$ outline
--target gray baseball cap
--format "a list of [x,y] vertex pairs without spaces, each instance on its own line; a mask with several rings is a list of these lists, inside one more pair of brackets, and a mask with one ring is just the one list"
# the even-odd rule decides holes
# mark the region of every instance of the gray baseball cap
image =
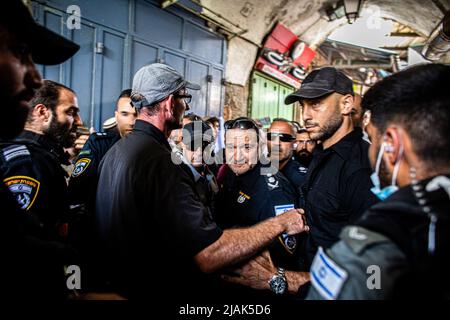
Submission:
[[159,63],[154,63],[145,66],[138,70],[134,76],[133,81],[131,98],[133,106],[137,108],[141,108],[163,100],[172,94],[184,87],[194,90],[199,90],[201,86],[186,81],[181,74],[171,67],[167,65]]

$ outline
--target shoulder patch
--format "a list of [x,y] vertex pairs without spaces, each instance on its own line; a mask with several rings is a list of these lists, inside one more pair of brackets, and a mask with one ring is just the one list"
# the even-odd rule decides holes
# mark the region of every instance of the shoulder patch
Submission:
[[342,287],[348,276],[347,271],[340,267],[323,251],[322,247],[319,247],[318,251],[313,261],[310,272],[311,274],[311,282],[314,287],[320,294],[324,298],[328,300],[335,300],[338,296],[342,288]]
[[265,174],[265,180],[266,178],[267,185],[270,191],[275,189],[279,187],[279,183],[278,179],[275,176],[271,174],[267,174],[266,176]]
[[73,170],[71,175],[72,177],[76,177],[82,174],[87,168],[91,162],[91,159],[87,158],[82,158],[78,160],[76,162]]
[[16,158],[26,156],[30,156],[30,153],[28,149],[25,145],[12,145],[7,147],[2,150],[3,156],[6,161],[10,161]]
[[342,231],[340,237],[352,250],[355,254],[362,254],[366,248],[373,244],[383,242],[389,242],[389,239],[383,235],[358,226],[346,226]]
[[24,210],[28,210],[33,204],[36,198],[39,191],[40,182],[33,178],[26,176],[13,176],[8,178],[4,179],[5,184],[15,197],[18,204]]

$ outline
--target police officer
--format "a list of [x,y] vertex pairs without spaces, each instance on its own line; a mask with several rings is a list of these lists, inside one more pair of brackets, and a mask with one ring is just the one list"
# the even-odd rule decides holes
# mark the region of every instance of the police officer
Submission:
[[91,135],[73,163],[75,163],[69,182],[69,191],[71,199],[71,203],[75,205],[84,204],[88,204],[91,211],[95,205],[95,194],[97,186],[98,172],[98,167],[102,158],[115,142],[132,131],[137,115],[135,108],[131,104],[130,95],[131,97],[131,89],[127,89],[122,91],[116,103],[115,119],[117,130],[119,134],[112,132],[99,132]]
[[[2,116],[0,120],[0,137],[3,141],[15,138],[24,128],[28,112],[28,102],[32,98],[34,91],[42,85],[42,79],[33,62],[44,64],[56,64],[61,63],[69,58],[79,49],[77,45],[43,27],[37,25],[34,21],[25,5],[19,0],[14,0],[3,3],[0,13],[0,88],[0,100],[2,104]],[[27,230],[26,226],[32,223],[32,219],[28,213],[20,209],[15,197],[3,182],[0,186],[0,203],[2,214],[2,221],[0,229],[2,260],[1,267],[2,273],[2,290],[6,293],[3,298],[5,301],[16,299],[55,299],[62,298],[59,284],[53,286],[55,279],[61,280],[62,270],[62,262],[57,272],[53,270],[55,260],[62,258],[62,244],[42,240],[37,238]],[[0,152],[0,181],[4,180],[4,166],[6,160]]]
[[[273,217],[289,209],[298,208],[298,197],[294,187],[278,170],[270,170],[271,166],[263,165],[260,160],[261,148],[258,125],[248,118],[242,117],[226,123],[226,146],[225,153],[228,170],[217,197],[215,216],[217,223],[223,228],[251,226],[269,218]],[[281,267],[294,267],[295,263],[291,260],[296,247],[296,237],[280,236],[279,241],[276,242],[271,251],[276,263]],[[268,159],[262,159],[263,163]]]
[[366,128],[371,143],[369,157],[375,171],[371,177],[375,187],[371,190],[383,201],[370,208],[357,223],[344,229],[340,236],[340,241],[328,250],[320,250],[315,257],[311,270],[312,285],[308,299],[424,299],[441,300],[450,297],[450,284],[448,252],[450,248],[450,235],[448,231],[450,226],[450,139],[450,109],[447,86],[450,81],[450,67],[438,64],[431,64],[412,67],[389,77],[376,84],[368,91],[363,100],[363,105],[370,113],[370,121]]
[[63,148],[72,146],[76,138],[77,126],[81,124],[76,95],[71,89],[61,84],[46,79],[41,87],[30,102],[33,107],[26,122],[24,131],[15,140],[2,143],[1,150],[4,161],[4,182],[15,197],[22,210],[28,211],[35,221],[35,231],[41,239],[54,240],[63,240],[67,235],[67,222],[69,218],[69,205],[66,180],[66,171],[62,168],[62,164],[68,164],[68,155]]
[[267,135],[268,148],[272,162],[274,161],[278,161],[280,170],[285,177],[294,185],[299,194],[301,190],[301,186],[304,182],[306,178],[307,168],[304,167],[294,159],[293,155],[294,151],[294,146],[296,139],[296,130],[293,124],[288,120],[281,118],[276,118],[270,126]]

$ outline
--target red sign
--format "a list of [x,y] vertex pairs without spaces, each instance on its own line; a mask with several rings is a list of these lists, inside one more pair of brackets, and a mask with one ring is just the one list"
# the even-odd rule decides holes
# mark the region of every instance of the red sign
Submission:
[[307,68],[315,56],[316,52],[310,48],[303,41],[299,40],[297,36],[283,25],[278,23],[269,36],[268,36],[260,55],[256,61],[255,68],[295,87],[299,87],[301,82],[305,77]]

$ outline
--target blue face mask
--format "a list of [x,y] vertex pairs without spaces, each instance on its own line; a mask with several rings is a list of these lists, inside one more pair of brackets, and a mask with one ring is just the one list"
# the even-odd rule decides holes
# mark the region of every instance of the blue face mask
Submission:
[[395,164],[392,178],[391,185],[381,189],[381,185],[379,177],[379,171],[381,164],[382,158],[386,144],[384,141],[381,146],[378,154],[377,159],[375,170],[371,176],[371,180],[374,186],[370,191],[375,194],[381,201],[383,201],[398,190],[398,188],[396,184],[396,180],[398,173],[400,162],[401,157],[403,153],[403,146],[401,145],[398,159]]

